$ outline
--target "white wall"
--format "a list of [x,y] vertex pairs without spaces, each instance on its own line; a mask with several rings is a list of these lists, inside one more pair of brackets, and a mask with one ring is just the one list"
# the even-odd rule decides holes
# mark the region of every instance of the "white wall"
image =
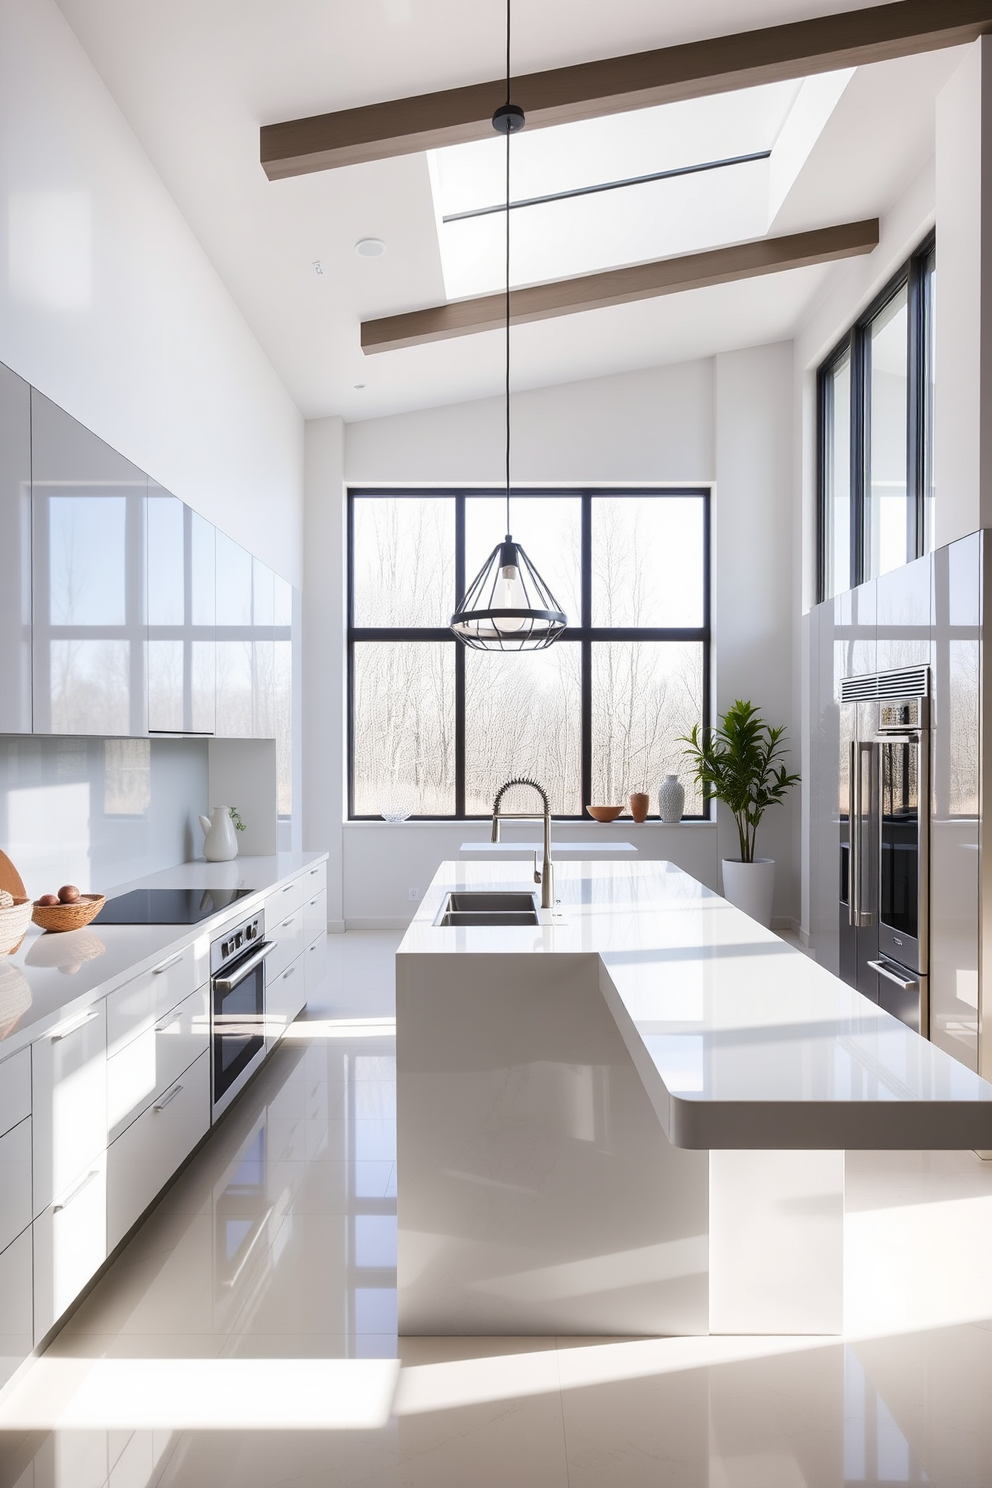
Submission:
[[[513,480],[523,483],[716,484],[716,585],[726,588],[715,618],[715,673],[719,703],[749,694],[774,722],[793,722],[794,601],[792,346],[765,347],[724,357],[518,394],[513,399]],[[342,453],[337,420],[307,425],[307,718],[304,725],[306,846],[328,850],[341,865],[341,890],[335,898],[329,886],[329,920],[334,922],[401,922],[410,916],[409,888],[428,883],[437,863],[477,830],[463,824],[353,824],[344,828],[343,677],[335,667],[343,642],[343,498],[345,487],[383,484],[500,483],[503,457],[503,400],[492,399],[345,426]],[[669,855],[717,887],[717,837],[711,828],[665,830],[657,825],[636,829],[645,857]],[[781,917],[795,918],[790,805],[768,838],[781,862]]]
[[[751,699],[770,725],[786,725],[791,753],[786,765],[794,772],[800,770],[801,713],[796,685],[797,632],[800,610],[795,557],[795,533],[802,519],[793,481],[793,346],[786,343],[722,354],[716,358],[716,448],[715,557],[713,587],[717,711],[721,714],[737,699]],[[782,866],[776,874],[774,915],[777,920],[799,921],[800,887],[792,868],[795,858],[794,823],[799,818],[798,793],[792,792],[785,803],[771,807],[757,831],[756,852]],[[719,811],[720,857],[739,857],[736,832],[730,813]]]
[[936,347],[935,468],[937,493],[936,514],[937,546],[942,546],[992,523],[992,297],[981,288],[992,273],[992,36],[977,40],[937,99],[936,127],[939,317]]
[[0,360],[298,586],[302,579],[303,425],[299,413],[53,0],[3,0],[0,17]]

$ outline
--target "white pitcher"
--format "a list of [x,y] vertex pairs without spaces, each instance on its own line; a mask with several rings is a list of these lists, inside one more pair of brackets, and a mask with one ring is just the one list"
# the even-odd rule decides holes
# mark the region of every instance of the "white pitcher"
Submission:
[[200,815],[199,820],[205,834],[204,849],[204,858],[208,861],[227,861],[236,857],[238,850],[237,837],[229,806],[220,805],[211,807],[211,817]]

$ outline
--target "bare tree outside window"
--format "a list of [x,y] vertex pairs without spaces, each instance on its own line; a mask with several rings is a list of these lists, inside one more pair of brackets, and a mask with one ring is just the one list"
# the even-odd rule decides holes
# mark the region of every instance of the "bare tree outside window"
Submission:
[[[496,788],[511,775],[535,776],[547,786],[556,815],[580,817],[587,802],[621,803],[634,789],[653,791],[665,774],[682,768],[681,736],[705,722],[708,644],[707,492],[615,491],[514,492],[509,525],[569,616],[566,634],[545,651],[506,654],[462,648],[448,627],[458,595],[503,535],[506,525],[503,497],[488,492],[354,493],[351,498],[350,680],[351,694],[351,810],[354,815],[476,816],[489,814]],[[686,814],[702,815],[705,803],[689,784]]]

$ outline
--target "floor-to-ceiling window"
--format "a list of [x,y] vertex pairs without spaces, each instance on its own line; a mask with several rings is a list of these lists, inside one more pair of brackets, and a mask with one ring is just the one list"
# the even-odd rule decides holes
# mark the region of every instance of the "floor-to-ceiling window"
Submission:
[[[633,790],[654,790],[665,774],[684,766],[680,736],[708,720],[710,617],[709,592],[709,491],[699,489],[514,491],[512,529],[569,617],[566,633],[546,651],[503,654],[466,649],[447,627],[458,598],[504,533],[504,497],[500,492],[465,490],[355,490],[349,498],[349,816],[473,817],[489,814],[496,788],[511,775],[533,776],[547,786],[555,815],[579,818],[587,803],[622,804]],[[685,814],[703,816],[705,803],[689,788]]]
[[820,367],[818,380],[819,498],[817,598],[824,599],[904,564],[932,549],[934,524],[933,429],[934,351],[936,325],[936,264],[932,235],[893,279]]

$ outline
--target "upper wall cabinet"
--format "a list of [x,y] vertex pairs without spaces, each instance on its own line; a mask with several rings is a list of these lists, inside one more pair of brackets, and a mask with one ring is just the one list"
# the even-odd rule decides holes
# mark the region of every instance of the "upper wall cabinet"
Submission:
[[30,386],[6,368],[0,365],[0,516],[3,535],[0,544],[0,733],[29,733],[32,728],[31,664],[31,495]]
[[216,535],[216,664],[217,668],[216,731],[219,736],[253,738],[253,561],[251,555],[219,530]]
[[33,625],[34,731],[41,733],[115,735],[143,734],[147,729],[144,672],[145,616],[145,507],[147,476],[42,395],[32,389]]
[[212,526],[155,482],[148,483],[146,572],[147,626],[148,731],[154,733],[214,734],[216,718],[215,611],[215,532]]

